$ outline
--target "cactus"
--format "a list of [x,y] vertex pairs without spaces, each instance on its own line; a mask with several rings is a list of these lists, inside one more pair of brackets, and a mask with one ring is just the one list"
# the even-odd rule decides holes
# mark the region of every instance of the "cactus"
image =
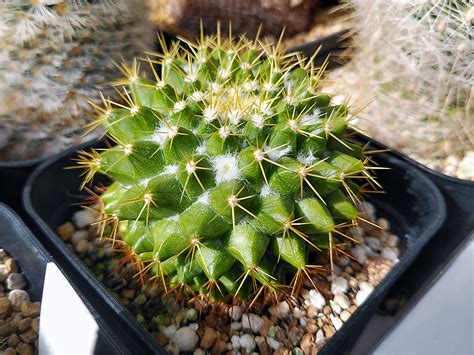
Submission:
[[145,50],[151,49],[154,41],[153,31],[143,18],[146,11],[140,0],[99,1],[53,0],[38,0],[34,1],[14,0],[0,2],[0,79],[2,86],[0,93],[0,147],[2,160],[12,160],[34,158],[54,153],[81,140],[84,124],[91,116],[86,112],[90,107],[87,102],[88,97],[94,101],[100,100],[99,96],[91,97],[91,93],[107,85],[115,71],[111,59],[119,61],[121,57],[132,58]]
[[304,279],[314,283],[312,276],[321,270],[316,264],[318,256],[329,257],[332,263],[335,251],[345,253],[338,241],[351,237],[344,233],[346,227],[355,225],[360,217],[355,207],[364,188],[358,183],[378,184],[371,174],[370,159],[361,147],[346,140],[349,117],[346,105],[331,105],[330,96],[316,91],[324,68],[313,68],[313,61],[305,62],[299,55],[282,53],[279,48],[244,39],[201,37],[197,44],[187,43],[189,50],[183,50],[178,42],[168,47],[163,43],[163,54],[146,59],[154,74],[153,80],[138,75],[138,62],[121,67],[126,78],[117,81],[122,95],[121,103],[105,100],[103,107],[97,106],[98,118],[95,124],[103,127],[116,145],[110,148],[82,153],[77,168],[84,168],[85,185],[99,172],[114,180],[100,196],[101,230],[108,233],[113,240],[118,236],[129,246],[138,264],[143,263],[142,272],[150,272],[166,290],[180,290],[187,295],[204,295],[212,299],[245,298],[250,296],[296,294]]
[[334,91],[350,97],[352,101],[367,107],[361,114],[357,124],[368,133],[392,148],[398,149],[423,163],[449,174],[474,180],[474,169],[461,169],[460,161],[474,151],[474,112],[472,64],[474,57],[472,42],[472,25],[474,21],[474,9],[468,1],[407,1],[386,2],[359,0],[349,2],[355,13],[354,53],[351,53],[351,62],[330,75]]

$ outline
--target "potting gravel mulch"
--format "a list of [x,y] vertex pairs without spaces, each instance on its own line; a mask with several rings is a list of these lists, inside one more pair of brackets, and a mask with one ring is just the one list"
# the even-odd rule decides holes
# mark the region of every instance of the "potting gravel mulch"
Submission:
[[40,302],[31,302],[29,294],[25,289],[27,286],[27,282],[24,276],[19,269],[16,262],[13,258],[8,256],[5,250],[0,249],[0,353],[4,355],[10,355],[19,354],[23,355],[38,354],[39,319],[41,306]]
[[174,294],[165,295],[158,285],[150,280],[141,281],[129,255],[121,244],[98,236],[97,225],[90,225],[99,219],[99,215],[89,208],[76,212],[71,220],[58,228],[58,234],[92,271],[98,279],[109,289],[113,296],[133,314],[139,323],[143,325],[169,353],[216,354],[220,353],[237,354],[316,354],[330,337],[348,320],[351,315],[365,300],[398,260],[400,252],[398,247],[399,237],[391,233],[388,221],[383,218],[376,218],[374,208],[369,202],[364,202],[358,207],[365,219],[377,224],[381,229],[367,223],[360,223],[359,227],[349,227],[346,231],[357,243],[346,239],[338,241],[346,243],[348,251],[353,258],[339,256],[335,258],[332,272],[327,256],[321,257],[320,263],[326,271],[313,279],[316,289],[311,282],[305,282],[299,295],[259,309],[248,308],[248,303],[242,302],[231,305],[215,304],[198,299],[191,303],[178,300]]

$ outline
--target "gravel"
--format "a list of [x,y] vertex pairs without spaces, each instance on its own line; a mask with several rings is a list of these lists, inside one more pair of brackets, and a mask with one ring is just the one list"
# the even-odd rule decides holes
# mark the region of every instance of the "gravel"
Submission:
[[8,256],[4,249],[0,249],[0,353],[5,355],[9,354],[13,355],[17,354],[26,355],[38,354],[38,344],[39,324],[40,306],[40,302],[31,302],[30,297],[26,290],[27,283],[23,275],[20,271],[14,259]]
[[[209,304],[203,301],[188,303],[176,300],[174,296],[163,297],[158,288],[147,282],[142,286],[133,276],[137,273],[130,264],[123,263],[119,242],[112,248],[107,240],[97,238],[97,228],[85,225],[86,221],[95,221],[98,217],[89,209],[78,212],[73,219],[74,224],[69,222],[61,226],[58,231],[62,239],[72,247],[78,255],[111,292],[146,328],[169,353],[177,355],[180,351],[199,355],[207,353],[316,354],[333,334],[342,327],[352,314],[368,297],[399,259],[399,238],[389,231],[390,224],[384,219],[376,219],[373,206],[365,201],[359,210],[364,212],[363,218],[383,226],[385,230],[378,229],[367,223],[361,223],[361,228],[349,227],[347,232],[361,243],[349,243],[349,251],[355,259],[335,257],[333,270],[326,259],[317,260],[328,272],[313,279],[318,289],[309,283],[304,284],[299,298],[292,298],[258,309],[247,309],[246,304],[223,305]],[[24,305],[32,308],[32,303],[25,300]],[[35,321],[34,316],[32,321],[31,330]],[[2,302],[0,297],[0,312]]]

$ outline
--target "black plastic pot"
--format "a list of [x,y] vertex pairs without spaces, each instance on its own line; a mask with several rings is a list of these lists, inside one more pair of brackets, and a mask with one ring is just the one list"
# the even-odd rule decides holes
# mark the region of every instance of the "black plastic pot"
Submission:
[[[428,179],[409,163],[390,153],[384,153],[377,156],[377,162],[392,169],[390,171],[382,169],[378,175],[380,181],[385,188],[387,194],[382,194],[371,200],[376,206],[379,215],[388,218],[392,226],[392,231],[402,238],[402,255],[400,260],[367,300],[331,339],[322,350],[323,353],[340,353],[348,349],[357,338],[367,321],[374,312],[386,293],[403,272],[412,263],[423,247],[438,230],[445,220],[445,205],[440,192]],[[86,293],[95,299],[100,298],[107,313],[117,317],[114,326],[128,328],[131,337],[141,334],[142,346],[148,347],[149,351],[163,351],[156,341],[151,337],[125,308],[121,306],[95,278],[89,270],[66,246],[55,233],[58,226],[70,219],[73,212],[78,209],[77,204],[85,194],[79,190],[81,180],[76,171],[63,169],[73,163],[72,158],[76,157],[76,151],[70,150],[62,154],[58,159],[49,161],[41,165],[31,176],[24,191],[23,200],[27,212],[43,236],[42,242],[74,280],[80,283]]]
[[[27,291],[33,301],[41,301],[42,297],[46,268],[47,264],[55,261],[16,214],[4,204],[0,204],[0,247],[4,249],[9,255],[13,257],[27,280],[28,284]],[[111,327],[110,323],[99,315],[82,291],[75,286],[75,291],[81,298],[94,317],[99,327],[99,332],[94,354],[120,354],[125,353],[124,346],[116,339],[120,339]]]

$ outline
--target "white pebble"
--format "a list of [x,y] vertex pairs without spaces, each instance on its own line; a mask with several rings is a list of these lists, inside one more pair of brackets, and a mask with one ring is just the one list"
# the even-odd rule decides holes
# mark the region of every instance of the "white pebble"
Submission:
[[330,317],[332,323],[336,330],[338,330],[342,327],[343,323],[339,318],[331,314]]
[[271,349],[277,350],[283,346],[283,344],[275,339],[271,337],[267,337],[267,342]]
[[230,307],[229,310],[229,315],[230,315],[232,319],[237,321],[241,319],[242,315],[242,307],[234,305],[235,306]]
[[83,239],[80,239],[75,246],[75,248],[76,252],[80,254],[83,253],[87,252],[89,248],[89,243],[87,240]]
[[349,318],[351,315],[351,313],[349,311],[345,310],[341,312],[340,317],[343,322],[346,322]]
[[311,304],[312,305],[318,309],[322,309],[326,304],[326,301],[322,294],[318,291],[314,289],[311,289],[309,292],[309,300]]
[[346,267],[344,266],[350,265],[350,260],[348,258],[341,256],[342,257],[338,258],[337,264],[341,267]]
[[388,260],[394,262],[398,261],[398,257],[394,250],[392,249],[387,247],[382,249],[381,256],[383,259]]
[[364,265],[367,259],[366,251],[362,246],[358,245],[357,245],[350,250],[350,251],[353,257],[361,264]]
[[187,310],[185,314],[185,317],[187,320],[194,321],[197,319],[197,310],[195,308],[191,308]]
[[197,323],[190,323],[188,326],[192,329],[196,331],[199,329],[199,324]]
[[342,309],[338,304],[338,303],[332,300],[329,301],[330,306],[333,311],[334,312],[338,314],[342,311]]
[[242,325],[244,329],[251,329],[254,333],[258,333],[261,327],[263,326],[264,322],[262,318],[255,314],[251,313],[249,314],[244,314],[242,317]]
[[281,302],[278,303],[278,304],[269,308],[269,312],[270,314],[275,316],[278,318],[284,318],[289,315],[290,308],[287,302],[285,301]]
[[305,313],[302,309],[298,307],[294,307],[293,310],[293,314],[296,318],[300,318],[304,316],[305,314]]
[[93,223],[96,222],[97,218],[94,212],[88,209],[83,209],[74,213],[72,217],[72,220],[76,227],[80,229],[86,227],[87,227]]
[[393,234],[390,234],[387,239],[387,243],[386,241],[387,246],[391,247],[395,247],[397,246],[399,241],[399,237]]
[[23,301],[30,301],[30,298],[28,294],[25,290],[17,289],[13,289],[15,290],[10,291],[8,295],[8,297],[11,303],[14,310],[18,311],[21,309],[21,305]]
[[348,283],[346,279],[344,277],[338,276],[333,281],[331,285],[331,292],[335,295],[341,293],[346,293],[348,289]]
[[380,245],[381,243],[379,238],[371,237],[366,237],[365,242],[366,240],[367,245],[374,251],[376,251],[380,249]]
[[373,250],[367,245],[363,244],[365,245],[361,245],[364,249],[367,257],[370,258],[374,258],[378,257],[378,252],[377,252]]
[[345,294],[340,293],[335,295],[334,300],[343,310],[347,309],[350,307],[351,303],[349,299]]
[[240,337],[237,335],[233,335],[231,338],[232,348],[236,350],[240,349],[241,346],[240,341]]
[[173,324],[164,328],[163,333],[164,334],[166,338],[171,339],[174,335],[175,334],[177,329],[175,325]]
[[365,282],[360,282],[359,285],[360,290],[357,292],[355,300],[356,305],[359,306],[364,302],[373,290],[373,288],[369,283]]
[[321,329],[317,331],[316,336],[315,343],[317,344],[323,341],[325,337],[324,338],[324,334],[322,330]]
[[205,351],[200,348],[199,348],[195,350],[193,354],[194,355],[204,355],[206,354]]
[[231,329],[235,330],[239,330],[242,329],[242,323],[240,322],[232,322],[230,326],[231,328]]
[[7,277],[6,281],[6,285],[7,289],[11,290],[16,289],[23,289],[27,285],[26,281],[21,273],[12,273]]
[[84,230],[75,231],[70,240],[73,245],[76,246],[80,240],[87,240],[89,236],[88,232]]
[[306,318],[302,317],[300,319],[299,317],[299,322],[302,327],[306,327],[307,323]]
[[240,346],[248,352],[246,353],[249,353],[253,351],[255,349],[256,345],[255,341],[253,336],[249,334],[245,334],[240,337]]
[[5,281],[5,280],[8,276],[9,275],[9,271],[6,265],[2,264],[0,264],[0,281]]
[[173,341],[177,346],[181,352],[194,351],[196,348],[199,338],[195,330],[189,327],[182,327],[176,331],[173,337]]

